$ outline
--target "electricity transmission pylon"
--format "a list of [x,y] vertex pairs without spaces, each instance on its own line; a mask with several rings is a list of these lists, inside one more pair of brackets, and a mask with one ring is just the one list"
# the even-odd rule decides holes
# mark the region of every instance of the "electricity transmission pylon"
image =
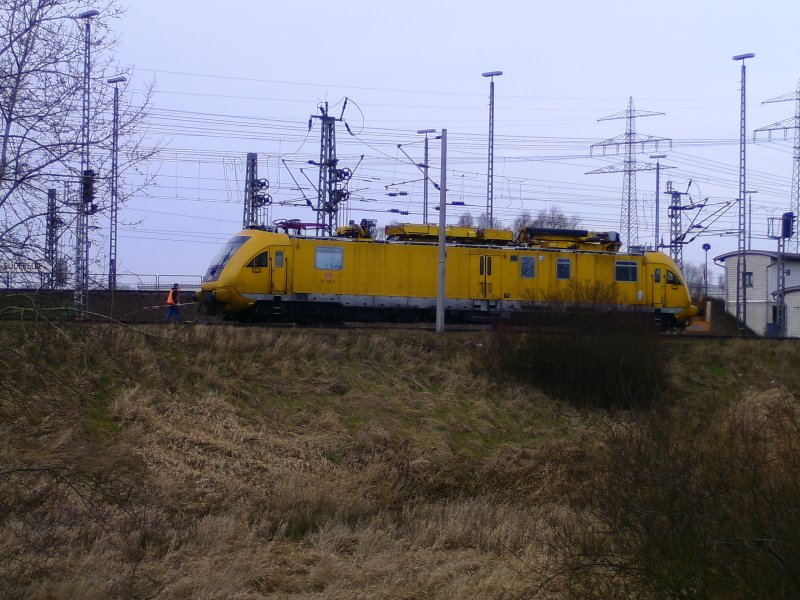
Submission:
[[[756,129],[753,134],[755,142],[758,133],[767,133],[768,139],[771,139],[772,132],[782,130],[785,138],[789,130],[793,130],[793,169],[791,187],[790,211],[796,215],[800,215],[800,80],[796,91],[761,102],[762,104],[795,101],[795,113],[793,117]],[[786,241],[786,246],[789,252],[797,253],[800,249],[800,238],[796,227],[792,237]]]
[[659,143],[669,142],[671,148],[671,139],[636,133],[635,122],[637,117],[655,116],[665,114],[661,112],[635,110],[632,97],[630,97],[627,110],[598,119],[598,122],[611,120],[626,119],[626,129],[625,133],[594,144],[590,148],[591,155],[595,148],[602,148],[604,155],[607,147],[614,147],[619,151],[620,147],[624,147],[624,158],[622,162],[588,172],[587,174],[616,173],[624,172],[620,228],[624,234],[627,247],[639,245],[638,235],[639,225],[636,188],[636,171],[655,170],[657,165],[650,163],[641,163],[636,161],[637,145],[644,151],[646,145],[651,144],[657,151]]

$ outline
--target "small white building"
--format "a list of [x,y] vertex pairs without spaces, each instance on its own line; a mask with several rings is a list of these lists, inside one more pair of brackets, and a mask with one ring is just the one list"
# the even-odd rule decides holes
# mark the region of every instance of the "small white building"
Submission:
[[[776,294],[778,285],[777,264],[777,252],[761,250],[748,250],[745,255],[746,271],[746,326],[759,335],[777,335],[777,309]],[[787,337],[800,337],[800,254],[785,253],[784,258],[786,281],[785,296],[787,333]],[[738,252],[730,252],[714,258],[714,262],[723,266],[725,270],[725,289],[724,296],[726,313],[736,316],[736,296]]]

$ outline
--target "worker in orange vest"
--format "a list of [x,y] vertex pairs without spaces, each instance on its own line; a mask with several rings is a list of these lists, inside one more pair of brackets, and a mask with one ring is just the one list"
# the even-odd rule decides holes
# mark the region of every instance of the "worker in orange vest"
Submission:
[[175,282],[171,289],[169,292],[167,299],[167,312],[165,321],[168,322],[174,318],[176,322],[180,323],[181,322],[179,307],[179,284]]

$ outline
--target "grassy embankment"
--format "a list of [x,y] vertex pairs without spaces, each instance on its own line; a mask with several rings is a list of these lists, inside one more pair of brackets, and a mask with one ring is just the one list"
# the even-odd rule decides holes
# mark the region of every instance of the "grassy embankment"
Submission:
[[344,331],[192,327],[135,331],[100,325],[78,327],[4,323],[0,329],[0,598],[430,598],[689,597],[746,598],[753,588],[792,596],[798,591],[798,398],[800,348],[795,344],[726,341],[679,345],[638,341],[644,377],[622,392],[636,410],[600,410],[615,395],[594,395],[590,386],[563,383],[593,378],[606,391],[636,364],[604,335],[594,337],[595,349],[566,367],[535,368],[545,356],[567,355],[586,339],[455,333],[439,339],[426,332]]

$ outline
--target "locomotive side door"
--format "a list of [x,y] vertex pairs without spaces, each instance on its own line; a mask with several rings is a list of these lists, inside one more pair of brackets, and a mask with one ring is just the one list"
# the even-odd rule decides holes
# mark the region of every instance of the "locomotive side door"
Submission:
[[274,295],[281,295],[286,293],[287,289],[287,252],[288,246],[272,246],[270,249],[270,267],[271,293]]
[[494,288],[499,287],[499,282],[495,280],[497,271],[500,266],[499,261],[501,257],[481,254],[475,254],[471,256],[471,267],[472,275],[470,279],[474,282],[473,287],[474,297],[479,298],[494,299],[498,297],[499,288],[496,292]]
[[660,308],[664,306],[665,288],[665,268],[661,265],[649,265],[649,276],[651,287],[651,295],[650,295],[653,308]]

